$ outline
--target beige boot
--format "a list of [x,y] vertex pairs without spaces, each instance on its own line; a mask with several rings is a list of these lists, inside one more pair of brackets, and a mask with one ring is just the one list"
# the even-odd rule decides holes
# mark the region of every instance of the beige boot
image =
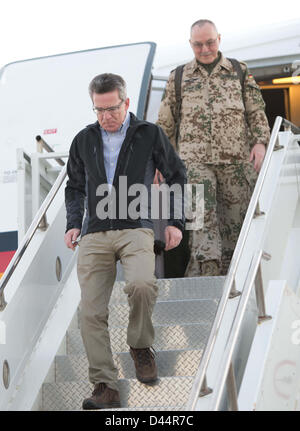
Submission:
[[216,260],[209,260],[201,262],[201,276],[218,276],[221,274],[220,265],[218,261]]

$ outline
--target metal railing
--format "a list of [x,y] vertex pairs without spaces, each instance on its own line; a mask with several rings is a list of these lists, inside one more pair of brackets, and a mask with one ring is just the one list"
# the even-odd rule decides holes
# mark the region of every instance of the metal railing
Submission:
[[[68,157],[68,152],[54,152],[53,150],[46,153],[39,152],[32,154],[31,158],[32,174],[32,183],[31,187],[32,193],[32,218],[37,213],[40,207],[41,203],[40,201],[41,197],[41,179],[45,180],[49,174],[49,179],[52,178],[50,174],[54,168],[48,166],[49,160],[54,159],[61,166],[61,162],[65,164],[61,158],[57,158],[57,156],[64,157]],[[39,226],[40,229],[46,229],[47,225],[46,214],[42,219],[41,223]],[[62,168],[55,168],[54,175],[57,175],[57,169],[60,173],[61,169]],[[51,187],[51,183],[49,189],[49,191]]]
[[42,204],[39,210],[33,220],[29,228],[21,242],[16,252],[12,258],[9,264],[0,281],[0,311],[4,310],[7,304],[4,297],[4,290],[15,270],[26,250],[35,233],[45,216],[46,212],[64,181],[66,177],[66,166],[64,166],[61,171],[52,187],[49,192],[45,200]]
[[[206,374],[216,341],[225,311],[228,299],[242,294],[236,290],[235,277],[251,224],[253,218],[261,214],[259,207],[259,199],[273,152],[282,148],[278,142],[278,135],[282,125],[293,133],[300,134],[300,129],[292,123],[280,117],[276,117],[263,164],[259,175],[256,184],[235,249],[224,285],[224,289],[204,352],[199,366],[186,408],[188,410],[194,410],[199,397],[204,396],[214,391],[207,386]],[[224,352],[217,380],[219,388],[223,388],[226,379],[228,379],[229,387],[228,397],[230,406],[233,410],[237,409],[237,397],[234,374],[231,359],[237,336],[236,328],[240,328],[240,320],[244,316],[245,308],[245,304],[248,299],[254,279],[256,279],[256,294],[260,317],[263,319],[269,317],[265,315],[264,298],[264,294],[262,290],[262,285],[259,287],[260,277],[259,266],[261,257],[269,257],[262,252],[254,258],[250,268],[235,317],[234,321],[234,325],[231,329],[230,337],[227,344],[229,351]],[[216,406],[219,406],[222,390],[218,390],[214,396]]]
[[[41,189],[48,193],[56,179],[57,176],[61,169],[65,164],[61,157],[68,157],[68,152],[56,153],[41,136],[36,136],[37,146],[37,152],[33,153],[29,156],[21,147],[17,149],[18,183],[18,205],[18,237],[19,243],[24,236],[26,232],[28,224],[27,222],[29,214],[27,213],[26,214],[27,196],[28,177],[26,177],[26,172],[28,167],[30,168],[31,184],[31,197],[32,203],[31,207],[30,222],[34,217],[40,207]],[[46,217],[44,216],[39,226],[39,229],[47,229],[47,224]],[[61,168],[52,166],[47,161],[53,158]],[[48,152],[43,154],[43,148]]]
[[[40,152],[42,152],[41,150],[44,149],[48,152],[53,153],[51,152],[55,152],[54,151],[50,145],[39,135],[35,137],[38,144],[39,148],[40,146]],[[64,166],[65,164],[65,162],[60,158],[55,158],[55,160],[60,166]]]
[[225,384],[227,384],[228,402],[229,409],[236,412],[238,409],[238,405],[235,375],[232,360],[234,350],[239,334],[243,319],[253,286],[255,284],[256,297],[258,308],[258,322],[271,319],[266,313],[265,307],[263,286],[259,276],[261,269],[260,264],[263,257],[263,251],[261,250],[256,252],[252,260],[241,296],[232,325],[230,334],[223,354],[222,359],[217,375],[212,398],[212,405],[214,410],[219,410],[221,399]]
[[291,122],[285,119],[283,119],[283,124],[285,128],[285,130],[289,130],[294,134],[300,135],[300,127],[299,127],[295,125]]

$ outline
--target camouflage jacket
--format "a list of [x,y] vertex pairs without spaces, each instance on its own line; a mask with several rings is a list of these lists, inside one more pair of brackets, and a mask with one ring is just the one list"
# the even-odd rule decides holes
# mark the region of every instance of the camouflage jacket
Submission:
[[[257,143],[267,144],[269,139],[269,125],[264,111],[265,105],[259,87],[250,73],[245,63],[241,63],[242,69],[245,73],[244,90],[244,101],[239,78],[230,61],[222,55],[220,60],[209,75],[205,68],[198,64],[196,59],[185,65],[182,78],[181,95],[182,99],[179,135],[179,156],[188,163],[197,161],[201,163],[231,163],[248,160],[252,146]],[[175,71],[172,71],[169,77],[161,104],[157,124],[162,127],[175,147]]]

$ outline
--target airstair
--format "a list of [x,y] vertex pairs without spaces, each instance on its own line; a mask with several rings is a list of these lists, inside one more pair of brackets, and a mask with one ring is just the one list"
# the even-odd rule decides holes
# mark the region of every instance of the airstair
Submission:
[[[126,296],[123,292],[124,280],[116,280],[111,300],[109,322],[113,355],[119,371],[119,384],[122,410],[299,410],[298,401],[300,393],[300,357],[299,353],[300,301],[299,295],[300,257],[297,250],[300,238],[300,163],[299,130],[287,121],[277,117],[263,166],[254,191],[227,276],[178,279],[159,279],[159,296],[153,315],[156,336],[154,345],[160,378],[154,386],[145,385],[137,381],[126,341],[128,310]],[[83,399],[91,394],[92,387],[88,381],[88,365],[80,334],[80,293],[76,273],[76,254],[66,248],[63,241],[65,218],[63,195],[66,173],[63,167],[60,173],[22,240],[18,249],[0,282],[1,311],[0,316],[0,365],[3,369],[0,384],[0,410],[80,410]],[[39,229],[47,211],[47,228]]]
[[[123,292],[124,282],[117,282],[111,299],[109,324],[112,347],[115,363],[119,371],[119,383],[121,403],[122,408],[131,409],[166,410],[170,409],[184,410],[198,365],[206,342],[222,291],[223,279],[211,277],[197,281],[190,279],[159,280],[159,297],[153,315],[156,338],[154,346],[159,373],[159,380],[156,385],[150,387],[137,381],[133,362],[130,356],[126,342],[126,332],[128,317],[128,308],[126,296]],[[42,395],[42,410],[80,410],[83,399],[90,395],[93,388],[88,382],[88,365],[79,329],[80,319],[76,313],[76,317],[66,335],[66,355],[56,355],[54,367],[55,382],[43,384]]]

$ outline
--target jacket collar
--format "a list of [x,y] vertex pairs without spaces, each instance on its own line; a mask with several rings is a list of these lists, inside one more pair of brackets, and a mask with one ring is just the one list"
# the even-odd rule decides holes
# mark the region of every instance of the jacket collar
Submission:
[[[219,68],[223,68],[227,70],[228,71],[232,70],[232,66],[231,62],[221,53],[221,57],[219,61],[216,65],[212,73],[214,73]],[[196,59],[195,57],[189,64],[188,62],[187,68],[194,72],[198,70],[198,71],[202,71],[204,69],[199,64]]]
[[[130,122],[129,127],[138,127],[141,125],[146,125],[149,123],[143,120],[139,120],[131,111],[130,114]],[[101,128],[97,120],[96,122],[86,126],[86,128],[90,129],[91,128]]]

